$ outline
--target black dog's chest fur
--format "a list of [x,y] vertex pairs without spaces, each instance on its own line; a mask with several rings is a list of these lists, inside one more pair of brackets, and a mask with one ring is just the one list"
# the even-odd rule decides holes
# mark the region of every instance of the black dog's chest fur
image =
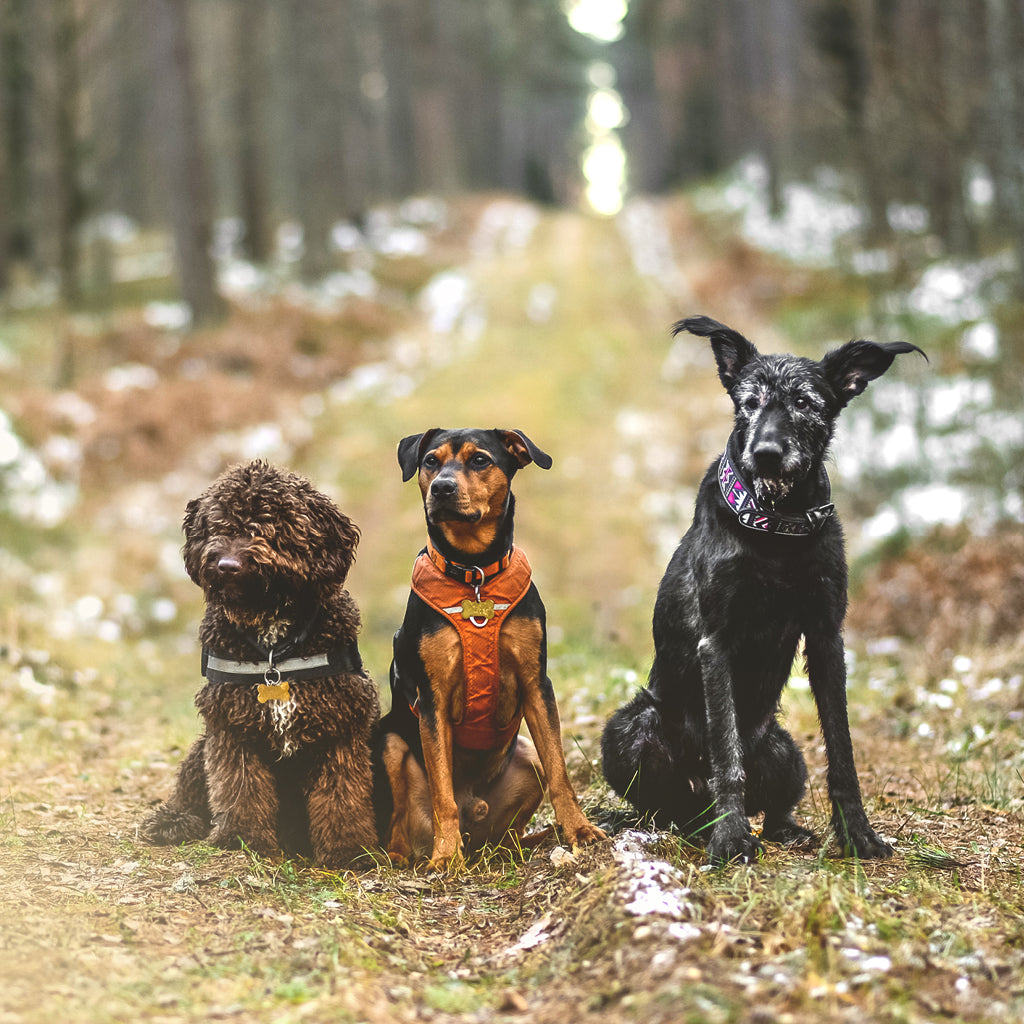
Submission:
[[790,673],[800,638],[810,628],[839,625],[845,611],[846,569],[841,528],[835,519],[818,534],[807,538],[774,538],[755,535],[738,524],[717,496],[716,462],[710,467],[701,488],[695,519],[673,556],[660,585],[653,622],[656,649],[672,652],[669,658],[660,658],[649,683],[653,694],[667,709],[703,711],[704,691],[695,652],[702,636],[727,626],[734,641],[728,653],[734,689],[744,694],[736,709],[741,722],[759,723],[774,711]]

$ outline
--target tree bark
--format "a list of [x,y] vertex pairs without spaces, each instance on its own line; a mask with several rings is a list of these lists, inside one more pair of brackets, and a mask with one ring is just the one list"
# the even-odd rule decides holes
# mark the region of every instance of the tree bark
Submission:
[[163,148],[163,157],[179,281],[183,298],[191,307],[193,323],[199,327],[224,317],[225,305],[216,288],[216,273],[210,247],[212,227],[210,190],[200,135],[197,101],[193,83],[187,21],[189,0],[148,0],[153,74],[156,86],[156,111]]

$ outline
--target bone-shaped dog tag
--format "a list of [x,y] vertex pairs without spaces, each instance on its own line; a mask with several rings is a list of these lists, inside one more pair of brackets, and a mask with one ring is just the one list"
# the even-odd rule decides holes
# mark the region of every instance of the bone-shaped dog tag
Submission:
[[462,619],[483,619],[488,622],[494,617],[495,611],[494,601],[490,599],[483,601],[477,601],[466,599],[462,601],[461,610]]
[[259,683],[257,689],[257,699],[259,703],[265,703],[271,700],[289,701],[290,697],[288,680],[276,683]]

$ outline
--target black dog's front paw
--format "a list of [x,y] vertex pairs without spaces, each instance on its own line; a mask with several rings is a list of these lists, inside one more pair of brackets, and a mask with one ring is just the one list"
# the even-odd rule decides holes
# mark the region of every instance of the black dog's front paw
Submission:
[[738,821],[734,823],[727,820],[714,828],[707,846],[708,859],[711,864],[718,866],[733,862],[746,863],[753,863],[765,856],[765,848],[760,839],[749,831],[749,827]]
[[791,817],[776,824],[766,820],[761,837],[764,840],[799,849],[812,849],[820,845],[820,839],[816,833],[797,824]]
[[873,859],[886,859],[893,855],[893,848],[880,838],[869,825],[856,831],[850,830],[843,832],[837,832],[837,838],[842,852],[842,856],[864,860]]

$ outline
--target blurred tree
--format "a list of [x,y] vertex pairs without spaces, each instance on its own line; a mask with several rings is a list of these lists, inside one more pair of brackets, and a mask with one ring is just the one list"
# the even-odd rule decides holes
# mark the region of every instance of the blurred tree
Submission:
[[267,160],[264,151],[267,135],[265,113],[266,51],[267,41],[265,0],[233,0],[231,11],[235,77],[234,127],[236,151],[239,215],[244,225],[243,249],[248,257],[257,262],[266,262],[271,254],[271,237],[268,186],[266,180]]
[[75,0],[51,0],[53,8],[53,68],[55,72],[55,172],[56,240],[61,298],[66,305],[73,306],[80,300],[79,259],[80,230],[87,212],[87,203],[82,176],[82,141],[79,137],[82,99],[79,66],[79,23]]
[[188,0],[147,0],[157,118],[163,143],[163,160],[178,274],[183,298],[191,307],[193,322],[198,325],[207,324],[223,317],[225,306],[216,289],[216,276],[211,250],[211,199],[199,128],[199,119],[192,74],[188,27]]
[[29,260],[34,253],[33,227],[30,215],[30,199],[32,191],[31,126],[32,115],[31,106],[32,81],[29,48],[30,0],[6,0],[0,7],[0,145],[3,152],[0,161],[0,199],[4,254],[0,258],[5,279],[9,274],[7,268],[11,260]]

